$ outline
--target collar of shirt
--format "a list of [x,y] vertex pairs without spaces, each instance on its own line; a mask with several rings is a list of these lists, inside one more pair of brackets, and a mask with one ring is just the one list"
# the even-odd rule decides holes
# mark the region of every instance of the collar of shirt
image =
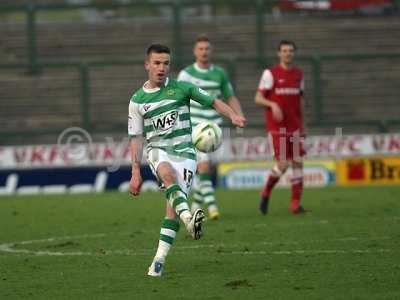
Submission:
[[205,69],[199,67],[197,63],[195,61],[194,66],[195,70],[201,73],[205,73],[212,70],[213,68],[213,64],[210,64],[209,68]]
[[[154,93],[159,91],[160,89],[160,87],[150,88],[146,88],[146,84],[150,83],[148,82],[150,81],[146,81],[143,86],[143,91],[147,93]],[[165,88],[168,84],[169,82],[169,77],[167,77],[164,84]]]

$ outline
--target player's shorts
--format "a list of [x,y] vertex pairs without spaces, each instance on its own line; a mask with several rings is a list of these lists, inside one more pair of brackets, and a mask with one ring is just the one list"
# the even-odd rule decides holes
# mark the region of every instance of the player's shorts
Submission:
[[184,193],[189,194],[190,190],[195,174],[196,174],[197,164],[195,160],[179,157],[168,154],[164,151],[159,149],[153,149],[148,152],[147,157],[148,162],[151,169],[156,178],[160,181],[156,172],[160,163],[164,162],[168,162],[172,166],[175,171],[177,179],[177,183],[181,188]]
[[271,144],[272,142],[272,147],[274,154],[275,159],[278,161],[302,161],[302,159],[306,153],[304,146],[304,137],[297,135],[291,135],[275,133],[269,133],[269,140]]

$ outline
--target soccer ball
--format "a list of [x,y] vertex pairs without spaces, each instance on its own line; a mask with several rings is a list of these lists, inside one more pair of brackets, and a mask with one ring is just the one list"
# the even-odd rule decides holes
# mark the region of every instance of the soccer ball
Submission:
[[216,151],[220,146],[222,142],[222,132],[220,127],[216,123],[209,121],[205,122],[202,122],[196,126],[193,130],[192,135],[192,140],[194,145],[199,151],[207,153]]

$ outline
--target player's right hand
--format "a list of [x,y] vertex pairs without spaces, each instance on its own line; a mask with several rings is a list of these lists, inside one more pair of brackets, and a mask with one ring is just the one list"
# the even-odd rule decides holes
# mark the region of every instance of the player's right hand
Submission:
[[142,178],[140,174],[136,175],[132,175],[129,185],[129,191],[133,196],[137,196],[140,194],[140,190],[143,183],[143,182]]
[[281,122],[283,119],[283,114],[281,109],[278,104],[274,103],[271,107],[273,117],[276,122]]
[[245,117],[244,117],[236,114],[231,117],[232,124],[240,128],[243,128],[245,126],[246,122],[246,121]]

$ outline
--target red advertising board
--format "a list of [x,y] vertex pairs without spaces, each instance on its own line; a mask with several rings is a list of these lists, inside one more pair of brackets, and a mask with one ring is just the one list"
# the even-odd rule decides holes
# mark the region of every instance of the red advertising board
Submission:
[[291,0],[282,0],[279,6],[283,9],[288,9],[311,10],[334,10],[341,11],[358,10],[370,7],[383,7],[391,4],[394,1],[388,0],[311,0],[307,1]]

